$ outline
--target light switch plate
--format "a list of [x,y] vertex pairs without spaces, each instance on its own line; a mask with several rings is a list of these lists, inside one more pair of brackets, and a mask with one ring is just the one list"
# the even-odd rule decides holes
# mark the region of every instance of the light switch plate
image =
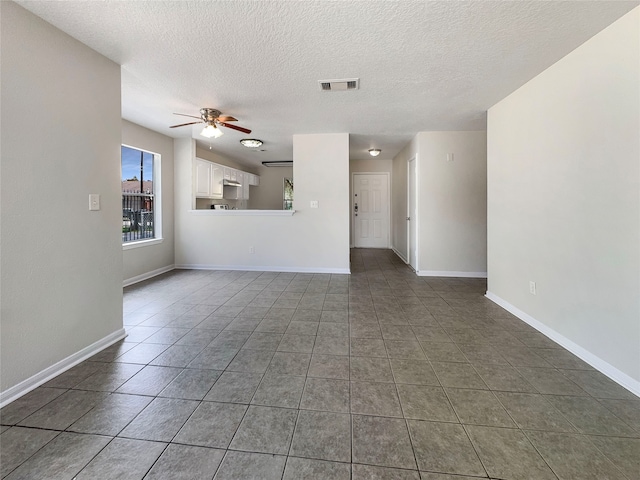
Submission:
[[89,197],[89,210],[92,211],[96,211],[100,210],[100,195],[98,194],[90,194]]
[[319,203],[316,199],[315,201],[310,201],[310,208],[319,208]]

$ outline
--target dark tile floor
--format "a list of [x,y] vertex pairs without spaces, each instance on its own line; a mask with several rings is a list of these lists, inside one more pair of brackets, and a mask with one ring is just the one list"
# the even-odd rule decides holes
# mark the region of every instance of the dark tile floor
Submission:
[[640,400],[484,297],[485,280],[417,277],[388,250],[353,250],[351,276],[248,272],[176,271],[124,289],[124,319],[130,336],[1,410],[1,478],[16,479],[340,479],[461,480],[477,478],[514,479],[640,479]]

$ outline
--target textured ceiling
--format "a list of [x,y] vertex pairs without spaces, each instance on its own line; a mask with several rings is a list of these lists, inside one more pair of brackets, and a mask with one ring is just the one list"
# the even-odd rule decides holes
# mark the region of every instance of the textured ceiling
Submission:
[[[172,137],[196,136],[204,147],[210,143],[190,127],[169,130],[168,126],[189,120],[172,115],[172,111],[197,115],[200,107],[212,107],[239,118],[237,124],[254,130],[250,136],[263,139],[265,152],[250,151],[239,144],[242,134],[225,128],[225,136],[211,141],[213,150],[252,166],[262,161],[292,159],[292,134],[350,132],[351,158],[365,158],[367,148],[382,148],[381,158],[392,158],[419,131],[485,129],[487,109],[637,5],[638,1],[332,1],[215,1],[20,1],[16,2],[122,66],[122,116],[126,119]],[[360,90],[346,92],[322,92],[317,80],[360,77]]]

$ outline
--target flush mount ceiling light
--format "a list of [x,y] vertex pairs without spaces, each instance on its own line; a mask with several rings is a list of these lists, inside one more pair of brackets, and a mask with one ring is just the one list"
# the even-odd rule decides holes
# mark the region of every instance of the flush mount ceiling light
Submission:
[[200,135],[201,135],[208,138],[218,138],[223,135],[223,132],[213,124],[209,124],[201,131]]
[[379,149],[369,149],[368,151],[371,156],[378,156],[381,152],[381,150]]
[[256,148],[260,147],[263,143],[264,142],[258,139],[243,139],[239,142],[244,146],[250,148]]

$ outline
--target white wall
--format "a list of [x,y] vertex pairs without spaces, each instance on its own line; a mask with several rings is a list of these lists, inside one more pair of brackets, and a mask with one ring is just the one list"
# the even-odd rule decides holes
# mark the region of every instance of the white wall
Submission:
[[[113,334],[122,334],[122,264],[120,176],[121,103],[119,66],[68,36],[12,2],[0,2],[2,67],[0,92],[1,110],[1,245],[1,384],[3,401],[36,385],[27,381],[58,362]],[[88,211],[91,193],[100,195],[101,211]]]
[[122,143],[129,146],[159,154],[161,155],[161,186],[162,236],[161,243],[123,250],[123,277],[125,284],[144,278],[152,272],[160,272],[173,268],[174,262],[174,245],[173,198],[174,194],[173,171],[173,139],[130,122],[122,120]]
[[[260,177],[260,185],[251,187],[250,186],[249,209],[262,209],[283,210],[283,187],[284,178],[293,178],[293,167],[267,167],[261,166],[256,169],[257,173]],[[295,178],[294,180],[294,199],[296,192]]]
[[[486,131],[442,131],[438,132],[420,132],[417,136],[419,238],[418,262],[421,275],[448,276],[486,276]],[[453,154],[453,161],[447,161],[447,154]]]
[[[640,395],[640,71],[640,9],[636,8],[489,110],[488,121],[488,240],[489,296],[511,308],[588,361]],[[529,281],[537,282],[537,296],[529,293]]]
[[[192,159],[195,154],[194,140],[188,139],[175,140],[175,219],[176,265],[189,268],[220,268],[331,272],[345,273],[349,271],[349,215],[348,134],[319,134],[315,135],[295,135],[293,139],[293,173],[295,184],[294,208],[297,212],[292,216],[221,216],[211,212],[192,212]],[[310,209],[310,200],[319,201],[319,209]],[[255,254],[249,254],[249,246],[255,247]]]
[[378,172],[386,172],[391,173],[392,169],[392,165],[393,161],[390,159],[384,159],[372,158],[370,159],[351,159],[349,163],[349,167],[350,173],[359,172],[373,173]]
[[404,147],[402,151],[395,156],[392,162],[391,205],[391,243],[394,250],[407,264],[409,260],[408,248],[408,237],[406,216],[408,216],[408,162],[413,158],[417,156],[417,137],[414,137],[411,142]]

